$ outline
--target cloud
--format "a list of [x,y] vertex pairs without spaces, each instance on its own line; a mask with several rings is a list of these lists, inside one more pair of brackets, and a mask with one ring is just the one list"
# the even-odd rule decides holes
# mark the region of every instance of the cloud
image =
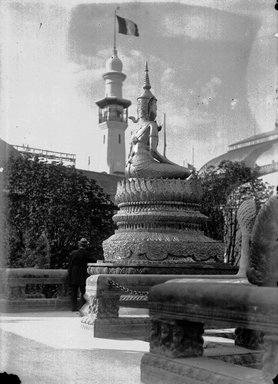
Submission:
[[165,69],[162,75],[161,81],[162,83],[167,82],[173,82],[175,79],[176,71],[172,68],[169,67]]
[[203,105],[208,106],[210,102],[214,100],[216,98],[217,94],[217,89],[222,83],[221,79],[215,76],[210,80],[202,87],[201,88],[200,99]]
[[220,78],[214,76],[197,91],[197,86],[187,89],[185,84],[181,81],[178,73],[171,67],[164,65],[167,63],[163,63],[164,67],[160,77],[161,87],[158,106],[158,114],[157,119],[160,124],[163,120],[163,113],[166,113],[167,134],[169,137],[169,146],[173,137],[184,142],[188,139],[193,139],[197,137],[201,140],[206,136],[209,126],[215,124],[215,114],[205,108],[200,108],[200,104],[192,103],[192,99],[198,94],[204,105],[207,106],[209,102],[216,98],[218,89],[222,83]]
[[195,7],[186,5],[183,12],[180,10],[169,12],[165,17],[163,21],[163,28],[162,33],[167,36],[177,37],[179,36],[188,38],[192,40],[215,41],[227,41],[239,42],[250,37],[252,29],[255,24],[255,19],[245,16],[240,16],[233,13],[200,6]]
[[[206,111],[202,111],[195,109],[189,109],[185,104],[182,108],[178,108],[172,103],[168,102],[163,105],[164,111],[167,111],[166,122],[168,129],[169,134],[177,138],[183,137],[185,140],[185,136],[193,138],[206,130],[209,125],[215,122],[215,116],[210,113]],[[161,123],[161,117],[159,121]]]
[[105,68],[105,64],[108,59],[112,56],[113,52],[112,53],[112,48],[107,48],[103,49],[100,49],[96,51],[93,55],[89,55],[82,53],[75,54],[75,55],[70,57],[72,63],[75,63],[86,68],[90,69],[94,68],[95,69],[101,68],[104,72]]
[[231,104],[230,102],[231,108],[231,110],[234,110],[236,107],[238,103],[238,99],[232,99]]
[[166,16],[164,20],[164,24],[165,30],[169,35],[180,36],[186,36],[195,39],[201,38],[205,37],[205,28],[206,22],[202,17],[198,15],[194,15],[193,17],[189,17],[179,13],[173,13]]

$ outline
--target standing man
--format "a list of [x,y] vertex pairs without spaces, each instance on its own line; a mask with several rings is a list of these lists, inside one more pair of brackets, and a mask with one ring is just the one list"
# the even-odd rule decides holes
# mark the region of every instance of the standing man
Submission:
[[71,299],[72,311],[78,311],[79,309],[77,303],[78,288],[80,290],[81,296],[80,305],[80,309],[86,302],[84,298],[86,284],[86,280],[89,276],[87,272],[87,263],[91,261],[92,258],[88,250],[87,251],[88,242],[85,238],[81,238],[78,244],[79,245],[79,249],[72,252],[70,256],[68,271],[68,278],[69,284],[71,288]]

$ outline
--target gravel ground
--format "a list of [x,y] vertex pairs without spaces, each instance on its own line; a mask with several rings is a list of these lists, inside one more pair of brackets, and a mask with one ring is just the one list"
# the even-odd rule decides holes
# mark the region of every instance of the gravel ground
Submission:
[[0,319],[0,338],[1,342],[0,355],[0,372],[4,372],[16,374],[20,377],[22,384],[67,384],[77,383],[82,384],[140,384],[140,363],[143,353],[148,351],[148,343],[134,340],[113,340],[93,338],[91,332],[82,328],[79,317],[73,314],[55,313],[55,317],[49,314],[3,315]]

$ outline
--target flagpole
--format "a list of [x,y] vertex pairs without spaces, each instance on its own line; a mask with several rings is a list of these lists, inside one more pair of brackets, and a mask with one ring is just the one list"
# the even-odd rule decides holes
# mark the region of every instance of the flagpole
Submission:
[[114,51],[116,51],[116,16],[117,16],[116,14],[117,10],[121,7],[118,6],[115,10],[114,13]]
[[166,146],[167,148],[166,139],[166,115],[165,113],[163,114],[164,116],[163,126],[164,130],[164,149],[163,154],[166,158]]

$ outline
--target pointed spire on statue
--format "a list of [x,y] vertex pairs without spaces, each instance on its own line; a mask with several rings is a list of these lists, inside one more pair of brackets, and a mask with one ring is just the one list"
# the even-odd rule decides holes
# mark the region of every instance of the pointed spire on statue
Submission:
[[151,88],[149,77],[148,70],[148,64],[146,60],[145,67],[145,77],[143,89],[145,89],[150,90]]
[[151,99],[157,100],[150,90],[151,88],[149,76],[148,71],[149,73],[147,61],[145,67],[145,74],[143,86],[143,92],[137,99],[137,110],[138,118],[142,117],[147,118],[148,116],[148,105]]

